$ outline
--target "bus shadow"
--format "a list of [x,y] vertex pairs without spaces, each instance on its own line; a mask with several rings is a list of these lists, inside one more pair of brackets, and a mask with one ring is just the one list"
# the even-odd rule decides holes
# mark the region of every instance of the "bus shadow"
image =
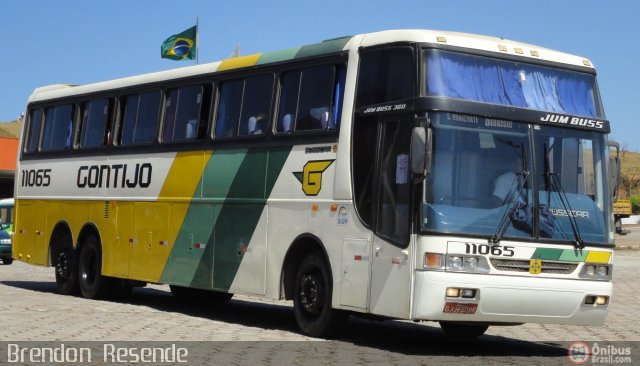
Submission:
[[[371,320],[350,316],[343,329],[330,343],[335,344],[349,345],[397,354],[417,356],[462,356],[527,357],[567,357],[567,348],[559,343],[549,342],[532,342],[508,338],[500,336],[484,335],[475,340],[467,341],[448,339],[438,326],[400,321],[380,320]],[[224,303],[204,303],[178,301],[169,292],[151,288],[136,288],[130,296],[124,299],[108,301],[149,307],[158,311],[169,312],[267,330],[276,330],[297,333],[292,306],[264,303],[233,299]],[[45,293],[56,293],[56,282],[28,281],[0,281],[1,285],[27,290]]]

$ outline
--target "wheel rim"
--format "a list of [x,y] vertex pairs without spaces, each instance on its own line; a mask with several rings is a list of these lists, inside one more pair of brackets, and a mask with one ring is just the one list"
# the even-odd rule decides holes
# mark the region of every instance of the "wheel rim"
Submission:
[[65,251],[61,251],[58,255],[57,259],[56,268],[56,272],[59,277],[65,280],[69,280],[71,277],[71,266],[70,261]]
[[322,275],[318,268],[314,267],[305,272],[301,278],[299,291],[300,295],[300,302],[303,308],[307,313],[317,315],[321,312],[324,305],[324,288],[325,290],[324,282]]

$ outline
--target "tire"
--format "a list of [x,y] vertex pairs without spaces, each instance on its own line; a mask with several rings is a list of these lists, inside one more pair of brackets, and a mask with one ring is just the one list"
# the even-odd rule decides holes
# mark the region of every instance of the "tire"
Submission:
[[7,265],[11,265],[13,263],[13,259],[11,258],[5,258],[7,259],[3,259],[3,264]]
[[488,325],[480,324],[454,323],[456,322],[440,322],[441,328],[448,337],[459,339],[473,339],[478,337],[484,334],[488,328]]
[[329,337],[335,333],[346,318],[346,313],[332,308],[332,283],[330,275],[330,269],[323,257],[320,253],[314,252],[307,256],[301,263],[298,269],[295,281],[294,296],[294,313],[297,324],[303,334],[314,337]]
[[233,297],[234,293],[229,293],[217,291],[192,288],[174,285],[170,285],[170,289],[172,293],[177,300],[188,302],[202,302],[219,303],[229,301]]
[[102,275],[101,269],[102,261],[102,257],[101,248],[98,239],[92,235],[85,240],[80,252],[78,264],[78,280],[81,294],[84,298],[91,299],[96,299],[105,298],[113,288],[114,283],[113,279]]
[[60,295],[77,295],[79,292],[78,277],[77,273],[78,269],[77,264],[77,253],[72,247],[69,247],[58,250],[55,254],[55,275],[57,290]]
[[620,234],[622,233],[622,229],[621,218],[616,218],[615,221],[615,227],[616,233]]

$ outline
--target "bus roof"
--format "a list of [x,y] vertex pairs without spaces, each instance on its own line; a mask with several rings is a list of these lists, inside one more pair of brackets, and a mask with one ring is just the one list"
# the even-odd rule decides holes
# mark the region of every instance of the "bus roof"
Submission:
[[454,32],[429,30],[391,30],[378,32],[330,39],[317,43],[288,49],[232,58],[221,61],[179,68],[79,86],[59,84],[46,86],[35,89],[30,97],[29,102],[53,99],[75,95],[87,94],[100,91],[117,89],[129,86],[182,78],[289,60],[298,59],[388,43],[405,42],[428,43],[459,47],[520,57],[526,60],[541,60],[588,68],[593,68],[592,62],[585,58],[536,46],[501,38]]

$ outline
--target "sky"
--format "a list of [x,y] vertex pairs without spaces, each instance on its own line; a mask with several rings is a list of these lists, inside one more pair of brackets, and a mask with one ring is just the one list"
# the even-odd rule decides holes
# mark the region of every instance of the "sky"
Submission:
[[227,59],[238,46],[242,55],[285,49],[342,36],[392,29],[431,29],[463,32],[502,37],[578,55],[589,58],[595,66],[606,115],[612,126],[611,137],[629,151],[640,151],[640,130],[634,107],[640,106],[640,74],[638,68],[640,61],[640,0],[601,1],[597,0],[386,0],[352,1],[348,0],[236,1],[194,0],[0,0],[0,35],[5,55],[0,57],[0,121],[14,121],[25,108],[28,97],[36,87],[52,84],[82,84],[193,65],[194,61],[173,61],[160,58],[160,46],[166,38],[199,23],[199,64]]

